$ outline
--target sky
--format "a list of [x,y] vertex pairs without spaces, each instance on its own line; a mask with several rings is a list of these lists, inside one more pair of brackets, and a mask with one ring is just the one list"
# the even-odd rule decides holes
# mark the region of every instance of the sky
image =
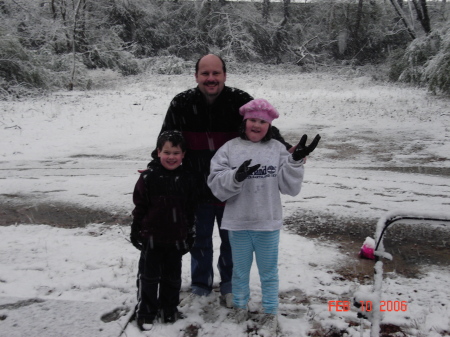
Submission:
[[[295,69],[270,69],[264,71],[251,69],[245,74],[227,73],[227,85],[245,90],[256,98],[265,98],[280,111],[280,118],[273,122],[293,145],[306,133],[311,141],[318,132],[323,138],[307,161],[302,189],[297,197],[282,196],[284,218],[311,212],[321,216],[366,218],[373,223],[373,238],[379,219],[394,214],[432,215],[450,219],[450,105],[449,99],[430,95],[423,89],[377,82],[364,72],[353,70],[311,73],[301,73]],[[146,167],[170,100],[176,94],[195,85],[193,74],[173,75],[146,74],[124,78],[110,71],[95,71],[90,74],[97,84],[92,91],[56,92],[45,96],[0,103],[0,197],[3,202],[36,210],[44,203],[58,208],[60,204],[70,204],[127,216],[133,209],[132,192],[139,175],[137,170]],[[136,278],[139,253],[128,241],[129,227],[94,222],[82,228],[58,228],[36,223],[30,217],[28,223],[0,227],[0,336],[187,336],[188,326],[198,326],[198,336],[257,336],[256,321],[261,310],[261,294],[257,268],[252,268],[250,309],[253,319],[241,327],[226,320],[228,309],[221,306],[218,290],[219,275],[215,268],[215,292],[190,307],[181,309],[187,318],[172,325],[156,324],[150,333],[140,333],[133,322],[122,332],[136,302]],[[420,278],[408,278],[395,272],[384,273],[376,289],[374,273],[365,276],[366,282],[346,279],[337,272],[359,252],[345,253],[338,247],[343,243],[307,238],[283,228],[280,241],[280,320],[281,336],[303,336],[338,331],[347,336],[371,336],[371,326],[368,320],[357,318],[357,309],[353,306],[346,311],[343,305],[357,294],[365,300],[374,300],[379,293],[385,310],[380,323],[399,325],[407,336],[441,336],[450,333],[450,270],[448,266],[424,265]],[[190,281],[190,254],[183,257],[182,298],[188,294]],[[220,240],[215,230],[214,237],[215,260]],[[383,247],[395,260],[395,247]]]

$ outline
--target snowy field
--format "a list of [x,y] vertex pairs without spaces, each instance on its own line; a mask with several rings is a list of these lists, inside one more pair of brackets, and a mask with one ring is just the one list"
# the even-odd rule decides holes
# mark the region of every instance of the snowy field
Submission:
[[[265,98],[277,108],[281,115],[274,123],[293,145],[306,133],[311,139],[319,132],[323,138],[306,164],[304,185],[298,197],[283,197],[285,217],[307,210],[318,214],[373,219],[374,229],[377,219],[392,211],[434,214],[450,217],[450,100],[428,95],[424,90],[377,83],[366,76],[346,76],[342,74],[262,73],[243,75],[228,74],[227,85],[243,89],[256,98]],[[72,205],[106,211],[123,216],[129,215],[133,207],[131,195],[138,176],[137,170],[146,167],[170,100],[176,94],[195,85],[193,75],[148,75],[122,79],[99,71],[97,78],[109,82],[107,88],[90,91],[58,92],[45,97],[0,103],[0,205],[17,205],[38,211],[42,205]],[[120,225],[90,224],[83,228],[59,228],[33,223],[31,216],[26,223],[0,227],[0,336],[143,336],[132,322],[122,331],[135,303],[135,276],[137,272],[138,252],[128,241],[129,228]],[[309,239],[285,230],[281,234],[280,253],[280,323],[282,336],[370,336],[370,322],[357,318],[355,307],[347,311],[330,306],[331,301],[350,301],[356,291],[371,291],[373,274],[365,284],[341,277],[336,271],[350,259],[338,249],[339,242],[327,242]],[[407,307],[386,309],[381,323],[399,326],[406,336],[450,336],[450,271],[448,267],[429,265],[420,278],[405,278],[393,272],[383,276],[382,300],[393,304],[403,302]],[[226,321],[227,309],[220,305],[219,293],[215,292],[200,303],[182,310],[188,317],[171,325],[156,325],[147,336],[256,336],[257,330],[251,321],[245,326],[238,326]],[[257,318],[261,300],[257,269],[252,269],[250,308]],[[188,292],[190,280],[190,259],[185,255],[183,262],[183,297]],[[217,249],[219,240],[216,234],[214,241]]]

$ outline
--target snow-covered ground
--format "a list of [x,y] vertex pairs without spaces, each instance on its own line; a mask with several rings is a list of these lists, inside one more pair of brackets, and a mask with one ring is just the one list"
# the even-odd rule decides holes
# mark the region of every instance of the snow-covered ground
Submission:
[[[375,225],[378,218],[393,210],[450,216],[450,100],[428,95],[424,90],[373,82],[369,77],[321,73],[259,73],[243,75],[228,74],[227,84],[247,91],[255,97],[268,99],[282,114],[274,123],[294,145],[305,132],[312,139],[317,132],[323,136],[319,146],[307,161],[303,189],[298,197],[283,197],[285,217],[302,210],[338,216],[350,216],[373,219]],[[59,92],[46,97],[0,103],[0,200],[3,205],[24,205],[36,211],[43,203],[57,206],[65,203],[126,215],[133,209],[131,194],[138,177],[137,169],[146,167],[170,99],[179,92],[195,86],[193,75],[148,75],[124,79],[114,78],[106,90]],[[84,228],[66,229],[37,224],[0,226],[0,336],[118,336],[134,305],[138,252],[128,241],[129,228],[117,225],[91,224]],[[357,319],[354,306],[350,311],[337,311],[330,301],[349,301],[356,291],[371,291],[372,285],[342,278],[336,271],[350,259],[337,248],[338,242],[323,242],[306,238],[283,230],[280,245],[280,326],[285,336],[319,336],[336,331],[347,336],[370,336],[370,325],[367,320]],[[429,265],[420,279],[405,278],[392,272],[383,279],[382,300],[394,304],[403,302],[407,306],[387,308],[382,323],[399,325],[408,336],[435,336],[450,335],[450,268]],[[251,322],[247,328],[226,321],[226,308],[220,306],[218,294],[214,293],[200,303],[182,310],[188,317],[171,325],[157,325],[147,336],[187,336],[198,330],[198,336],[245,336],[257,333]],[[261,299],[257,270],[252,269],[250,309],[258,312]],[[190,280],[190,262],[188,254],[183,261],[183,296],[188,292]],[[130,337],[143,335],[131,323],[123,334]],[[98,72],[97,76],[110,80],[107,73]],[[215,235],[215,249],[220,239]]]

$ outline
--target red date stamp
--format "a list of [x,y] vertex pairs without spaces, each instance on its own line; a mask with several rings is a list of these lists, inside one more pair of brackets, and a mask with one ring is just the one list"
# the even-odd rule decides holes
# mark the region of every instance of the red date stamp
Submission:
[[[380,301],[379,308],[379,312],[389,312],[393,311],[397,312],[402,311],[404,312],[408,310],[408,305],[407,301]],[[350,301],[328,301],[328,311],[345,312],[350,310]],[[374,308],[372,301],[359,301],[359,306],[361,311],[366,312],[371,312]]]

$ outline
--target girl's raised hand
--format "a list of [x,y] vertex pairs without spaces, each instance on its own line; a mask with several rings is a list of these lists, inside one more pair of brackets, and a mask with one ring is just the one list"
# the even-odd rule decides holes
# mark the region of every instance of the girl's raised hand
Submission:
[[316,136],[309,146],[306,146],[307,134],[303,135],[301,139],[293,153],[292,156],[295,161],[298,161],[304,158],[312,152],[313,152],[316,147],[318,144],[321,138],[321,137],[318,133]]

